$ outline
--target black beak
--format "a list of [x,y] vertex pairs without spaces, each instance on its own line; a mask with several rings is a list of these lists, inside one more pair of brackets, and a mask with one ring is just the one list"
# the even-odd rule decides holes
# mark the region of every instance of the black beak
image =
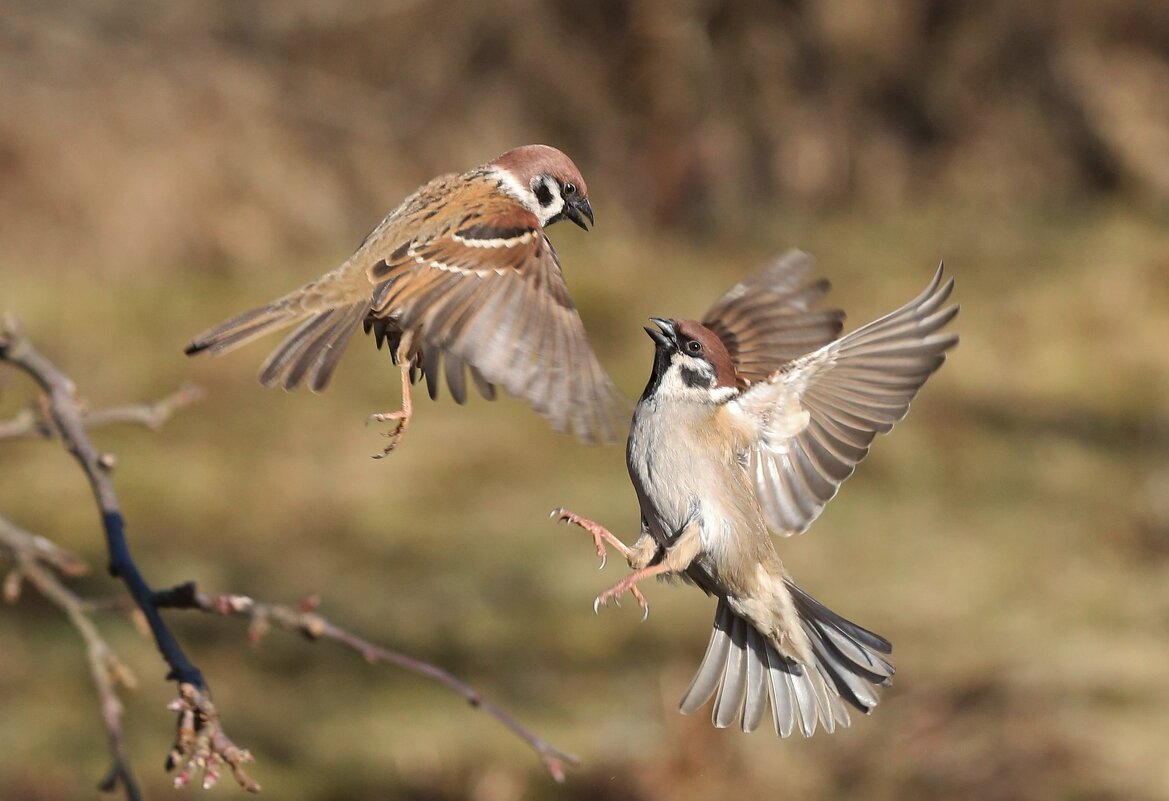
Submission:
[[647,327],[644,329],[659,347],[666,348],[673,347],[676,343],[676,332],[672,321],[660,318],[650,318],[653,323],[660,329],[660,331],[654,330]]
[[566,201],[562,215],[583,229],[587,231],[588,227],[585,222],[586,217],[590,224],[595,224],[593,211],[589,202],[585,197],[577,201]]

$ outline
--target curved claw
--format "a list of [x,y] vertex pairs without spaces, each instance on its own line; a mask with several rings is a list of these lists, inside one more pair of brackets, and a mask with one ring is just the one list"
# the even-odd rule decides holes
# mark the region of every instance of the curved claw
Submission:
[[595,615],[599,615],[599,609],[601,602],[600,595],[594,599],[593,610]]
[[598,570],[604,570],[607,562],[607,550],[602,549],[600,554],[601,560]]
[[643,614],[641,622],[645,623],[648,619],[649,613],[649,606],[646,602],[643,608]]
[[406,431],[410,415],[400,412],[375,413],[368,416],[366,422],[367,427],[370,423],[391,423],[396,422],[397,425],[390,430],[380,432],[382,436],[390,439],[389,443],[385,446],[381,454],[372,455],[376,459],[381,459],[390,454],[400,443]]

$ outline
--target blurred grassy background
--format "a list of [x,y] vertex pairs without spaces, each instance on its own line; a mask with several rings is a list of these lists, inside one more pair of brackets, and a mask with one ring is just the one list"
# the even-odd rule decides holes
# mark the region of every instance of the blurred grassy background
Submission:
[[[1147,0],[968,4],[942,0],[794,2],[369,2],[15,2],[0,6],[0,307],[20,314],[40,347],[73,375],[94,406],[155,398],[192,379],[210,395],[158,433],[108,428],[95,439],[121,457],[116,478],[140,565],[158,586],[194,578],[206,588],[289,602],[315,591],[336,623],[455,671],[585,763],[555,787],[519,740],[423,680],[275,632],[253,652],[236,622],[171,615],[182,640],[210,679],[231,735],[254,750],[269,799],[721,798],[733,794],[824,798],[1169,799],[1169,356],[1169,6]],[[423,404],[403,448],[383,463],[368,459],[382,443],[364,415],[397,404],[396,373],[365,341],[354,340],[332,388],[322,396],[262,390],[253,378],[264,347],[192,363],[180,354],[192,333],[332,268],[404,193],[438,172],[463,169],[531,140],[563,146],[585,171],[599,222],[595,233],[553,228],[572,291],[603,360],[630,396],[640,393],[652,352],[639,327],[648,315],[698,315],[723,289],[786,247],[811,250],[854,327],[909,299],[943,257],[958,281],[960,348],[807,536],[781,545],[792,572],[817,598],[894,640],[898,679],[872,717],[811,741],[712,730],[704,714],[685,719],[673,711],[707,640],[712,604],[692,589],[649,587],[650,621],[628,608],[591,615],[591,598],[621,574],[616,563],[599,575],[587,536],[548,523],[547,510],[562,503],[633,538],[637,512],[619,448],[589,449],[554,433],[516,401]],[[108,758],[78,639],[55,610],[31,594],[0,612],[0,799],[92,798]],[[57,446],[21,442],[0,448],[0,513],[102,563],[99,527],[84,479]],[[154,648],[120,620],[103,628],[142,682],[126,699],[134,762],[152,799],[172,794],[160,766],[173,728]],[[0,415],[13,415],[29,397],[24,381],[0,374]],[[82,588],[109,592],[100,570]]]

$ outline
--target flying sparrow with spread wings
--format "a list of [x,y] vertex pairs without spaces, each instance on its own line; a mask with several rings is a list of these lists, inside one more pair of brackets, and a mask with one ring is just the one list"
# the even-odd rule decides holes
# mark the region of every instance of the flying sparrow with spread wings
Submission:
[[196,336],[185,353],[224,353],[269,332],[300,324],[269,356],[260,369],[261,383],[293,389],[305,380],[314,392],[324,389],[350,337],[359,326],[374,335],[378,348],[385,344],[402,373],[402,408],[370,417],[379,422],[398,421],[383,456],[399,443],[412,416],[410,384],[424,375],[431,398],[437,397],[442,373],[456,402],[466,400],[466,372],[484,397],[494,399],[496,384],[526,401],[559,431],[570,431],[588,443],[618,440],[627,426],[626,403],[593,354],[578,313],[568,293],[557,255],[543,229],[565,218],[585,229],[594,219],[584,179],[572,161],[560,151],[542,144],[519,147],[463,174],[441,176],[424,185],[390,212],[343,265],[272,303],[241,314]]
[[560,509],[552,515],[589,530],[603,560],[606,542],[624,555],[634,571],[596,598],[594,609],[630,591],[648,614],[648,607],[636,583],[652,576],[678,576],[718,598],[713,633],[705,656],[679,707],[684,714],[695,711],[714,695],[713,722],[720,729],[740,720],[743,731],[755,730],[769,709],[777,734],[786,738],[797,726],[804,736],[850,724],[846,703],[867,714],[879,702],[876,688],[891,684],[890,642],[827,609],[793,582],[776,552],[771,534],[787,536],[805,531],[868,451],[875,434],[888,432],[907,412],[910,401],[956,343],[957,335],[939,331],[959,312],[956,305],[944,306],[954,281],[943,282],[941,266],[926,290],[907,305],[839,339],[843,313],[809,308],[827,289],[827,282],[805,283],[811,259],[796,251],[728,292],[701,321],[654,319],[655,360],[649,381],[635,411],[627,448],[627,464],[641,509],[641,537],[629,548],[599,524]]

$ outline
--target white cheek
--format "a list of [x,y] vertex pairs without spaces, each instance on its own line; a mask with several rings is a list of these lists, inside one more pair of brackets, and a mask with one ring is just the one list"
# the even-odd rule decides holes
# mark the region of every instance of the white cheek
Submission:
[[684,396],[694,392],[694,390],[686,385],[681,378],[680,371],[676,369],[670,369],[663,376],[658,390],[658,394],[663,397],[675,397]]
[[710,396],[713,401],[720,404],[728,401],[739,393],[736,387],[722,386],[710,390]]
[[[682,379],[682,372],[678,363],[679,359],[675,356],[675,364],[663,376],[657,392],[659,397],[680,400],[695,404],[706,404],[710,402],[711,394],[709,389],[690,386]],[[684,360],[688,357],[680,357]]]
[[509,171],[499,170],[493,174],[501,183],[505,191],[519,202],[536,216],[543,227],[549,220],[562,212],[564,208],[564,201],[559,188],[555,181],[546,177],[542,179],[545,186],[551,194],[553,200],[546,207],[540,204],[535,192],[529,187],[521,184]]
[[710,365],[704,361],[688,355],[679,351],[675,351],[670,359],[672,363],[680,368],[709,375],[710,370]]
[[540,207],[535,195],[530,188],[519,182],[510,172],[500,170],[495,172],[495,176],[501,183],[506,192],[539,217],[540,213]]

